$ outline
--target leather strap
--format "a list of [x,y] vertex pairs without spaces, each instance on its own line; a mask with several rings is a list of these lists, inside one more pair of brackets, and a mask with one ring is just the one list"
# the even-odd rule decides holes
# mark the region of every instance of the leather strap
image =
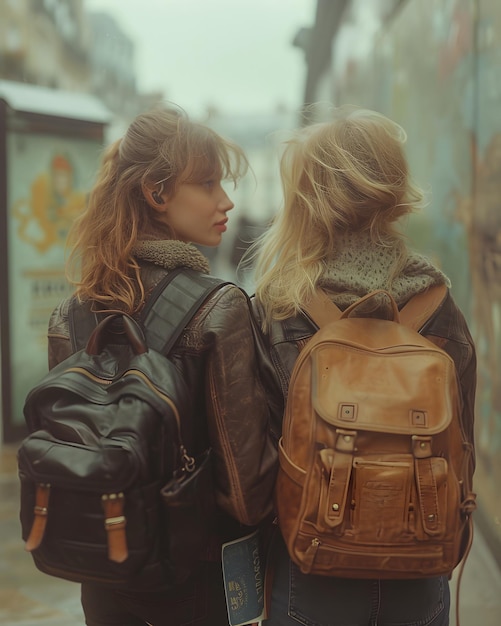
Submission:
[[311,302],[304,309],[308,315],[318,328],[320,328],[333,321],[341,320],[342,312],[337,306],[329,297],[325,291],[318,289],[315,294]]
[[[342,314],[342,318],[346,318],[350,317],[352,312],[358,308],[366,302],[379,295],[380,296],[386,297],[390,304],[392,311],[392,321],[400,322],[400,313],[397,305],[393,297],[388,290],[379,289],[370,292],[357,300],[344,310]],[[364,315],[360,315],[360,317],[364,317]]]
[[31,552],[40,546],[45,532],[48,515],[50,488],[50,484],[41,483],[36,485],[36,490],[34,512],[34,518],[32,527],[27,541],[25,545],[25,550]]
[[472,546],[474,533],[474,527],[472,513],[475,508],[474,499],[473,500],[473,506],[471,510],[468,514],[467,524],[468,530],[468,540],[463,557],[460,564],[457,569],[456,590],[456,626],[460,626],[460,593],[462,578],[464,572],[464,568]]
[[[355,448],[356,431],[352,431],[337,429],[336,431],[337,435],[335,447],[335,452],[331,450],[331,468],[325,514],[325,521],[328,526],[333,528],[341,524],[344,518],[348,491],[352,471]],[[321,452],[321,458],[324,451],[323,449]]]
[[108,558],[112,561],[119,563],[125,561],[128,557],[128,550],[126,534],[126,519],[124,515],[124,493],[106,494],[102,496],[102,504],[105,515],[105,529],[107,533],[108,551]]
[[404,325],[413,329],[419,332],[444,301],[449,289],[443,284],[437,286],[431,287],[424,292],[417,294],[406,303],[400,312],[400,322]]
[[[400,323],[419,332],[443,302],[447,294],[448,290],[446,284],[431,287],[425,291],[414,296],[406,303],[399,313],[399,319]],[[318,289],[312,301],[304,308],[307,314],[320,329],[328,323],[340,319],[345,315],[347,311],[343,312],[338,307],[323,290]],[[349,307],[351,308],[372,296],[375,292],[371,292]]]
[[281,437],[278,443],[278,456],[280,465],[283,471],[288,475],[290,479],[294,481],[297,485],[302,486],[304,482],[305,472],[301,470],[294,464],[290,460],[285,451],[283,447],[283,438]]
[[148,346],[163,354],[167,355],[185,328],[204,302],[211,294],[224,285],[232,283],[185,268],[178,268],[164,277],[153,291],[141,316]]
[[[154,288],[141,314],[140,320],[144,328],[148,346],[163,354],[167,355],[189,322],[198,310],[203,302],[216,290],[226,284],[232,284],[220,279],[183,267],[179,267],[167,273],[163,279]],[[69,307],[69,323],[72,352],[85,348],[88,340],[100,320],[98,314],[92,309],[96,304],[89,301],[81,303],[75,296],[71,301]],[[108,310],[104,309],[100,312],[106,314]]]
[[72,353],[79,351],[85,347],[90,336],[100,321],[95,311],[92,310],[93,303],[89,301],[81,302],[74,295],[70,301],[68,313],[69,331]]
[[438,499],[437,486],[432,466],[431,458],[417,458],[415,461],[415,474],[421,510],[421,518],[424,530],[429,535],[435,535],[440,532],[441,522],[439,518]]

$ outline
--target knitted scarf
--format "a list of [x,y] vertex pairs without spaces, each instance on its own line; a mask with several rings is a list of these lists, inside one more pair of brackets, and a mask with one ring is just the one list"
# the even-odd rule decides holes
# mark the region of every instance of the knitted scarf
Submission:
[[[326,262],[326,269],[319,282],[319,286],[331,294],[333,300],[342,310],[369,292],[378,289],[388,289],[387,283],[395,260],[394,250],[372,242],[368,233],[346,233],[340,240],[335,252]],[[450,285],[449,279],[424,256],[414,253],[410,253],[403,268],[391,283],[390,290],[398,305],[402,305],[412,296],[423,291],[432,286],[442,284]]]

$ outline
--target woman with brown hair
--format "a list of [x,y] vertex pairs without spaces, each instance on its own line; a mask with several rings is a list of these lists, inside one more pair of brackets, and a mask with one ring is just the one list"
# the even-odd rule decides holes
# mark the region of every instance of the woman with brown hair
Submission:
[[[118,309],[137,318],[155,286],[170,272],[182,266],[204,274],[209,272],[208,262],[195,245],[217,246],[221,241],[233,204],[222,185],[223,179],[238,180],[248,164],[241,149],[203,125],[192,122],[180,109],[159,109],[137,116],[123,137],[107,148],[85,211],[76,222],[69,237],[72,246],[71,267],[79,272],[74,281],[77,297],[84,303],[90,300],[97,308]],[[221,543],[245,534],[244,527],[257,525],[270,511],[277,456],[268,434],[268,411],[265,394],[256,373],[255,338],[247,297],[231,283],[217,290],[201,307],[169,355],[186,379],[194,398],[190,421],[193,440],[184,443],[197,454],[211,446],[214,456],[215,495],[218,506],[217,530],[188,580],[176,587],[142,591],[131,589],[112,589],[89,583],[82,584],[82,604],[88,626],[190,625],[209,626],[228,623],[220,561]],[[49,325],[49,361],[51,369],[71,353],[68,307],[69,300],[64,300],[53,313]]]

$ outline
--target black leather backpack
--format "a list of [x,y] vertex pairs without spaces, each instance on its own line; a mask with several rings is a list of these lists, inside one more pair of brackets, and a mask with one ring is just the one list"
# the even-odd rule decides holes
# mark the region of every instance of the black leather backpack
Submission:
[[190,415],[190,392],[178,369],[166,356],[189,321],[206,298],[223,284],[220,280],[183,268],[169,273],[152,294],[139,323],[128,315],[109,313],[101,321],[75,299],[70,308],[70,320],[80,342],[87,338],[86,345],[51,370],[27,396],[24,413],[30,433],[18,450],[18,463],[21,486],[21,516],[22,535],[38,569],[47,574],[77,582],[92,582],[115,587],[162,588],[185,581],[206,543],[214,508],[210,451],[206,450],[200,458],[194,458],[183,444],[181,423]]

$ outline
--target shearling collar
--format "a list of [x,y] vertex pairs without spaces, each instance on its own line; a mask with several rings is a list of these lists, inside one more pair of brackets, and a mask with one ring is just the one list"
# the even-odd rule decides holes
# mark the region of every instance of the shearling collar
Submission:
[[209,273],[210,269],[208,261],[198,249],[192,244],[185,243],[177,240],[150,240],[138,242],[133,249],[133,255],[138,259],[149,262],[169,270],[179,267],[185,267],[205,273]]

